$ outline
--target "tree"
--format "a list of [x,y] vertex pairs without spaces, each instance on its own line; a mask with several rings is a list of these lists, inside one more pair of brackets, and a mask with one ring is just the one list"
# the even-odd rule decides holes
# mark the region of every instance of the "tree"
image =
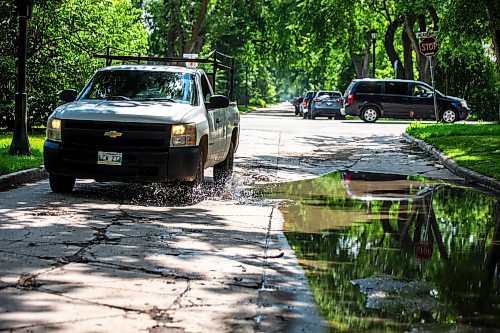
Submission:
[[[134,7],[129,0],[66,0],[48,1],[36,0],[34,4],[33,18],[29,21],[28,34],[28,62],[27,66],[28,118],[29,125],[44,125],[48,114],[57,106],[57,91],[70,87],[81,88],[94,72],[102,63],[92,59],[92,53],[107,46],[145,53],[147,49],[147,34],[141,19],[141,10]],[[4,103],[0,104],[0,127],[12,128],[13,106],[10,102],[14,95],[15,73],[13,66],[16,59],[15,44],[8,38],[15,33],[15,27],[12,23],[15,17],[13,6],[5,6],[3,1],[0,22],[7,22],[6,29],[2,29],[0,35],[0,51],[2,74],[6,76],[6,82],[0,83],[0,96]]]

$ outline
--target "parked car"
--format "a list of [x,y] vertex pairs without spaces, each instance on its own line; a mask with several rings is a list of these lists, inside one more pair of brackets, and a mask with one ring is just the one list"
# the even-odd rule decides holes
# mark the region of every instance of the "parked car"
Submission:
[[328,119],[333,119],[331,118],[339,119],[343,117],[340,112],[343,105],[343,101],[342,94],[337,91],[318,91],[314,97],[311,102],[311,106],[309,116],[310,119],[314,119],[321,116],[328,117]]
[[[382,117],[406,119],[435,119],[432,87],[425,83],[413,80],[385,79],[358,79],[351,82],[344,95],[345,102],[344,107],[341,111],[343,115],[354,115],[359,116],[364,122],[375,122],[378,118]],[[469,108],[466,101],[456,97],[446,96],[436,90],[436,96],[439,119],[446,123],[452,123],[456,121],[466,119],[469,115]]]
[[299,115],[300,113],[300,104],[302,103],[303,99],[303,97],[299,96],[293,99],[292,103],[294,106],[295,111],[295,115]]
[[305,119],[307,118],[310,110],[310,103],[316,93],[316,91],[308,91],[304,97],[300,108],[300,115]]

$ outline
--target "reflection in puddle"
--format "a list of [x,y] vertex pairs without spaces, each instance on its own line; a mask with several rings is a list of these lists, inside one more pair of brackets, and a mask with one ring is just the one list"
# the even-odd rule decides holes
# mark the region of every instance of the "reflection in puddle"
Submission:
[[266,190],[266,196],[273,199],[286,199],[281,208],[285,218],[286,236],[305,270],[319,308],[328,321],[332,331],[399,332],[410,330],[421,332],[481,331],[486,332],[500,332],[500,279],[497,265],[500,259],[500,198],[469,189],[455,187],[418,177],[366,173],[336,172],[316,179],[276,185]]

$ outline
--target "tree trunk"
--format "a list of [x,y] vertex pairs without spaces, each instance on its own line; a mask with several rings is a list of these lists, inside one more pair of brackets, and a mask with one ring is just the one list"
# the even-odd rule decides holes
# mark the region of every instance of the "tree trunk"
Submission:
[[413,65],[413,51],[412,42],[409,36],[409,32],[412,33],[414,24],[415,24],[416,20],[414,16],[405,16],[404,28],[402,32],[403,52],[404,66],[403,64],[404,70],[404,79],[414,80]]
[[207,13],[209,0],[202,0],[201,3],[200,10],[197,17],[196,21],[193,27],[191,35],[191,39],[188,44],[186,48],[186,52],[190,54],[193,50],[197,42],[199,42],[199,39],[201,31],[202,24],[204,23]]
[[199,54],[205,42],[204,33],[200,33],[200,36],[198,38],[192,51],[193,52]]
[[495,209],[493,216],[495,226],[492,240],[490,248],[487,253],[484,265],[484,276],[481,282],[480,295],[480,302],[478,302],[478,308],[482,310],[487,303],[483,302],[491,297],[492,289],[492,284],[495,277],[495,272],[497,268],[498,263],[500,260],[500,201],[497,201],[494,209]]
[[490,22],[492,42],[496,58],[497,72],[500,76],[500,3],[496,0],[486,0],[485,3],[488,15]]
[[496,58],[497,72],[500,76],[500,29],[496,29],[494,33],[493,34],[493,45],[495,53]]
[[395,33],[398,28],[404,21],[403,17],[399,17],[390,23],[385,34],[385,38],[384,43],[386,50],[388,56],[391,63],[393,64],[397,61],[397,78],[401,79],[404,78],[404,69],[401,62],[399,56],[394,47],[394,37]]
[[167,57],[174,57],[175,53],[175,43],[177,35],[177,26],[176,22],[178,21],[178,15],[176,5],[173,1],[168,0],[164,0],[163,5],[165,23],[166,21],[168,24],[168,31],[166,37],[166,48],[167,46],[166,53]]
[[434,25],[433,30],[435,31],[439,31],[439,18],[435,9],[433,6],[430,6],[428,9],[430,15],[433,21]]
[[367,39],[366,48],[363,54],[357,54],[351,51],[351,59],[353,62],[356,74],[356,78],[365,78],[370,77],[370,51],[372,43],[371,38],[369,33],[366,34]]
[[184,40],[185,36],[180,21],[177,21],[176,24],[176,28],[178,35],[179,51],[178,56],[181,57],[183,56],[184,52]]
[[363,63],[362,56],[358,54],[351,53],[351,59],[353,62],[354,67],[356,74],[356,78],[358,79],[363,77],[362,75],[362,71]]
[[[429,84],[431,83],[430,68],[429,58],[425,56],[420,53],[419,44],[413,30],[407,30],[408,37],[409,37],[412,45],[415,51],[417,60],[417,67],[419,75],[418,79]],[[427,28],[424,15],[420,14],[418,17],[418,20],[420,32],[424,32],[427,31]]]

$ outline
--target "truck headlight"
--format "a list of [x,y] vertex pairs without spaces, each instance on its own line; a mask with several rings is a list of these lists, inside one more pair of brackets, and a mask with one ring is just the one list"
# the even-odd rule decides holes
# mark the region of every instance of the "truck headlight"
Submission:
[[172,125],[171,134],[171,142],[170,147],[190,146],[196,146],[196,124],[179,124],[177,125]]
[[48,140],[61,142],[61,120],[56,118],[49,118],[47,125],[47,138]]

